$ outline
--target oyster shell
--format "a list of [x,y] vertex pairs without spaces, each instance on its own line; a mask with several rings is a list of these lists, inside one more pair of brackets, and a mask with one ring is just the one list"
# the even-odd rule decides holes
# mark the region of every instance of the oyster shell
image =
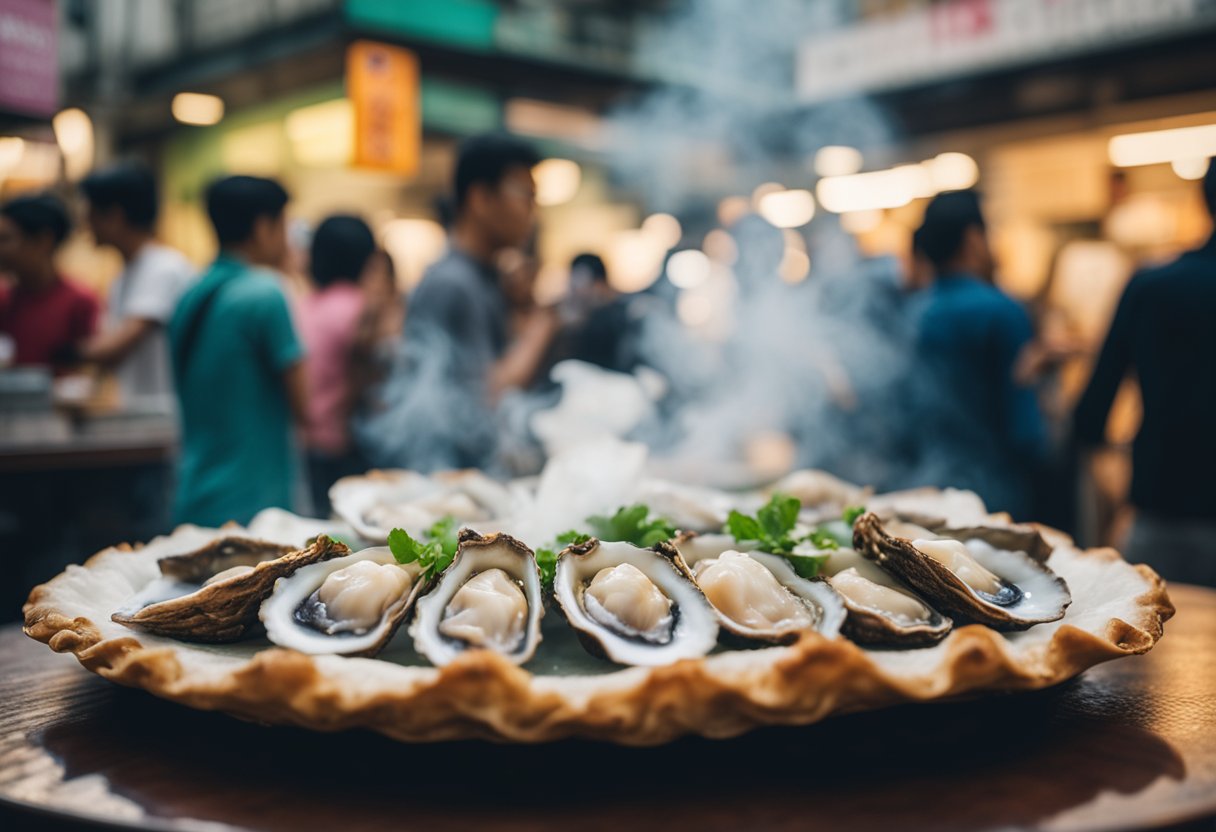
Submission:
[[719,535],[684,535],[673,543],[682,563],[709,600],[722,629],[743,640],[776,643],[788,643],[796,640],[805,632],[814,631],[830,638],[837,635],[845,618],[843,599],[823,580],[800,578],[786,558],[761,551],[740,552],[732,536]]
[[512,498],[510,489],[478,471],[446,471],[427,476],[412,471],[395,470],[391,471],[372,471],[365,475],[342,478],[330,488],[329,496],[335,512],[364,539],[382,545],[393,528],[400,527],[413,534],[419,534],[444,517],[451,516],[459,523],[477,522],[505,515],[511,506]]
[[604,542],[594,539],[568,548],[559,554],[554,579],[554,595],[563,613],[588,652],[623,665],[656,666],[707,655],[717,643],[718,627],[711,607],[680,564],[678,553],[666,543],[645,550],[624,542]]
[[460,531],[458,553],[431,591],[419,600],[410,630],[416,649],[436,666],[443,666],[470,649],[488,649],[517,664],[523,664],[532,657],[541,639],[540,620],[544,613],[540,576],[532,550],[516,539],[500,532],[484,536],[470,529]]
[[276,581],[273,591],[261,606],[258,613],[270,641],[280,646],[311,654],[337,654],[355,656],[374,656],[386,646],[410,612],[415,601],[426,588],[417,563],[399,564],[387,547],[374,547],[341,557],[305,566]]
[[826,578],[840,596],[848,613],[840,631],[858,644],[877,646],[909,647],[930,645],[944,638],[952,629],[953,621],[937,611],[898,580],[852,549],[840,549],[831,552],[824,568]]
[[1027,527],[975,527],[933,530],[895,520],[884,525],[874,513],[866,513],[854,525],[854,544],[859,553],[899,578],[948,615],[1004,630],[1018,630],[1062,618],[1072,598],[1065,582],[1046,565],[1041,535]]
[[162,559],[159,564],[164,577],[130,599],[110,617],[115,622],[151,633],[191,641],[219,643],[240,640],[258,621],[258,608],[272,590],[277,579],[307,565],[349,553],[347,546],[321,535],[310,546],[299,550],[254,539],[231,537],[223,538],[192,552]]

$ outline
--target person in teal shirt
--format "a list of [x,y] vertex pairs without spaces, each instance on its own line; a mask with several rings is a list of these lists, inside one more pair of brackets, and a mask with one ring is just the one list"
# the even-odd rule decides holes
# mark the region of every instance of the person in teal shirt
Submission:
[[286,301],[272,268],[282,261],[287,247],[284,211],[289,196],[277,181],[235,175],[213,183],[206,193],[207,208],[221,248],[213,264],[181,299],[170,323],[169,335],[182,423],[182,445],[174,510],[175,521],[216,527],[230,520],[244,524],[266,507],[291,508],[295,474],[293,422],[303,423],[305,398],[302,350],[293,327]]

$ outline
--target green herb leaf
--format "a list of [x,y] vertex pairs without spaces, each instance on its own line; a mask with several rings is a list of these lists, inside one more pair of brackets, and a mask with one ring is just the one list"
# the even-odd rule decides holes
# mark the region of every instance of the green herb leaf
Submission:
[[[456,546],[452,537],[453,544],[449,550],[444,541],[432,539],[424,543],[413,538],[404,529],[393,528],[388,535],[389,548],[395,559],[402,564],[417,562],[422,569],[422,577],[428,580],[439,574],[450,565],[455,556]],[[435,530],[443,521],[432,526],[431,531]]]
[[767,503],[758,510],[756,518],[732,510],[728,516],[726,529],[738,542],[757,542],[763,551],[781,555],[789,553],[798,542],[789,535],[796,523],[800,505],[797,499],[786,495],[774,494]]
[[771,539],[776,540],[780,539],[789,533],[796,523],[801,504],[797,498],[775,492],[768,502],[757,511],[757,520],[765,535]]
[[842,520],[851,527],[853,526],[858,518],[866,512],[865,506],[851,506],[845,508],[842,514]]
[[535,550],[535,557],[541,576],[542,584],[545,589],[551,588],[554,580],[557,557],[557,552],[549,548],[539,548]]
[[802,578],[809,579],[817,577],[830,555],[804,555],[791,553],[783,555],[790,563],[796,573]]
[[427,531],[427,536],[430,540],[439,542],[445,555],[454,556],[458,546],[458,526],[455,518],[449,515],[434,523]]
[[389,532],[387,539],[390,550],[397,562],[401,564],[411,563],[419,560],[424,548],[423,544],[416,540],[403,529],[395,528]]
[[587,522],[594,536],[606,541],[624,541],[640,547],[650,547],[661,541],[670,539],[676,535],[677,530],[667,519],[658,517],[649,519],[650,508],[642,503],[620,508],[612,517],[595,515],[587,518]]
[[565,546],[582,544],[591,539],[590,535],[579,532],[576,530],[569,530],[555,537],[556,542]]
[[759,523],[756,519],[735,510],[730,510],[725,530],[738,541],[761,541],[762,531]]
[[804,541],[809,542],[819,550],[833,551],[840,548],[840,544],[837,538],[829,531],[820,526],[814,530],[803,538]]

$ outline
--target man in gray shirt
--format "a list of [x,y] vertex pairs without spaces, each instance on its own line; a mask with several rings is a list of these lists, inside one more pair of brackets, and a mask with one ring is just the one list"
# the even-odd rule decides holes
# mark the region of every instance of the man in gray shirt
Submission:
[[493,261],[502,250],[523,245],[534,231],[536,189],[531,170],[540,159],[533,148],[518,140],[498,134],[471,138],[460,149],[454,181],[455,215],[447,254],[429,268],[410,299],[405,328],[405,372],[400,429],[409,436],[397,437],[399,450],[393,462],[420,470],[489,466],[495,447],[494,407],[506,390],[530,384],[556,331],[556,319],[550,310],[532,310],[512,332],[507,303]]
[[84,345],[81,358],[115,370],[124,408],[174,413],[175,402],[165,330],[180,297],[198,272],[179,252],[156,241],[153,230],[158,208],[156,180],[144,165],[124,162],[92,174],[82,181],[81,188],[88,202],[88,221],[98,245],[112,246],[123,258],[124,268],[111,287],[104,330]]

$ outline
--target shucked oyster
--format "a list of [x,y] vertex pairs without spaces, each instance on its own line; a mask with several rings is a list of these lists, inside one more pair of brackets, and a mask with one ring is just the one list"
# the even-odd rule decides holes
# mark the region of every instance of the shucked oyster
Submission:
[[304,567],[276,582],[273,592],[262,605],[259,614],[269,639],[276,644],[310,654],[338,654],[356,656],[373,656],[385,647],[408,615],[416,598],[425,589],[417,563],[399,564],[387,547],[374,547],[353,554]]
[[276,580],[306,565],[329,559],[349,552],[345,545],[323,536],[302,550],[252,539],[231,537],[219,539],[194,552],[162,559],[159,563],[163,577],[129,600],[124,607],[111,616],[113,621],[152,633],[190,641],[218,643],[238,640],[257,623],[259,606],[272,589]]
[[469,529],[461,530],[456,556],[432,590],[418,601],[416,615],[410,630],[416,649],[437,666],[445,665],[466,651],[474,649],[490,650],[517,664],[522,664],[532,657],[541,639],[540,622],[543,612],[540,576],[532,550],[516,539],[500,533],[483,536]]
[[665,543],[645,550],[623,542],[602,542],[594,539],[568,548],[559,554],[554,579],[554,595],[567,619],[589,652],[618,663],[639,666],[656,666],[706,655],[717,643],[718,627],[707,601],[680,566],[677,553]]
[[841,632],[859,644],[881,646],[920,646],[932,644],[945,637],[953,627],[951,619],[942,615],[895,578],[851,549],[840,549],[830,553],[822,573],[842,598],[848,613]]
[[750,641],[786,643],[796,640],[802,633],[814,631],[830,638],[838,634],[845,617],[845,610],[841,599],[825,581],[801,578],[784,557],[757,551],[736,551],[734,538],[724,535],[687,535],[673,542],[680,558],[712,605],[722,628],[734,636]]
[[335,483],[329,494],[335,512],[368,542],[383,543],[392,529],[399,527],[414,534],[421,533],[438,520],[451,516],[459,523],[480,521],[505,514],[510,506],[512,497],[509,488],[478,471],[442,471],[429,477],[412,471],[374,471],[362,476],[344,478]]
[[1065,582],[1046,566],[1043,540],[1033,529],[972,528],[931,530],[894,520],[884,525],[875,514],[866,513],[854,525],[854,540],[857,551],[910,586],[941,610],[953,616],[1003,630],[1018,630],[1062,618],[1072,598]]

